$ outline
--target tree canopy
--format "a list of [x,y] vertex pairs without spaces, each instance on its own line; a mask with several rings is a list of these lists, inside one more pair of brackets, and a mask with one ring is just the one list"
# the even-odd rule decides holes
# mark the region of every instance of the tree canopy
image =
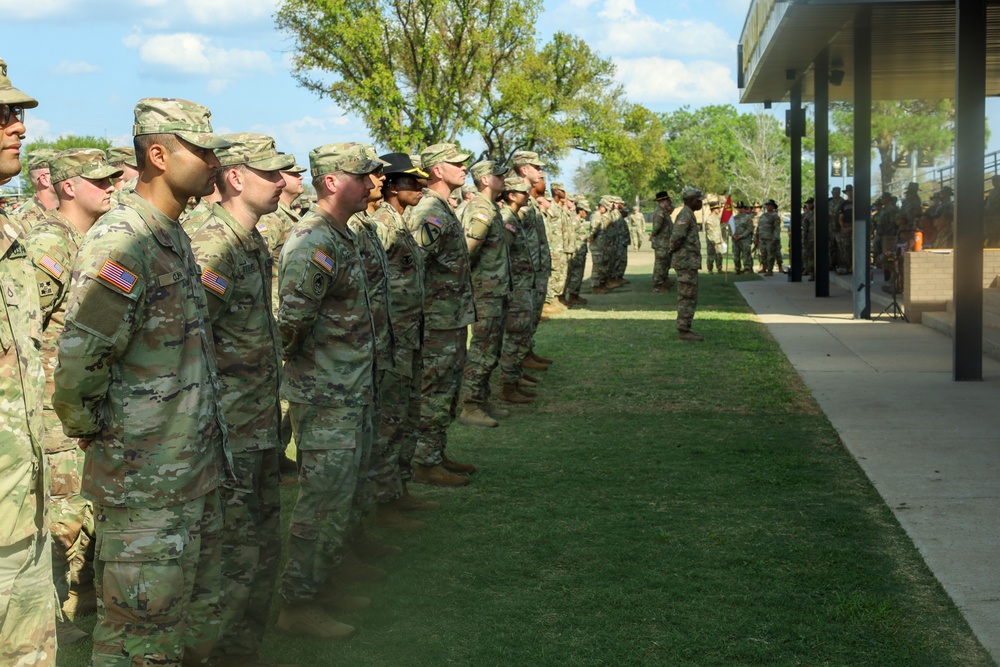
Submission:
[[27,161],[24,157],[32,152],[41,149],[50,149],[59,151],[74,148],[95,148],[106,151],[111,146],[111,142],[106,138],[89,135],[63,135],[53,140],[41,138],[26,142],[21,148],[21,162],[22,166],[21,177],[21,187],[22,193],[30,194],[35,191],[27,176]]

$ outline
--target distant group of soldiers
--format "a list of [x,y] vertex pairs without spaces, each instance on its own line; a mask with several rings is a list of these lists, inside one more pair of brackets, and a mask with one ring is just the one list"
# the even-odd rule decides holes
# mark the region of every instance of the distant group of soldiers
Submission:
[[[533,151],[514,152],[510,166],[487,160],[466,167],[471,156],[448,142],[425,147],[419,154],[383,153],[361,143],[326,144],[310,151],[308,171],[261,133],[214,134],[208,108],[180,99],[144,98],[134,109],[133,147],[39,152],[25,157],[35,196],[9,215],[0,212],[0,284],[3,296],[0,437],[0,579],[0,663],[53,665],[57,646],[85,637],[69,618],[96,608],[93,665],[178,664],[263,665],[259,650],[276,587],[281,606],[277,626],[282,632],[328,639],[349,638],[356,630],[335,617],[370,604],[349,586],[387,576],[369,561],[402,552],[370,537],[371,524],[413,531],[423,525],[411,515],[440,507],[409,492],[408,483],[465,487],[477,466],[449,457],[447,432],[453,421],[493,428],[517,406],[532,403],[551,360],[534,351],[534,333],[548,315],[586,303],[580,294],[588,249],[593,256],[595,293],[623,284],[628,244],[641,245],[646,222],[637,210],[628,218],[621,198],[602,196],[594,216],[585,197],[569,197],[560,183],[547,187],[543,161]],[[697,296],[699,190],[687,189],[669,241],[680,283],[678,327],[682,339],[701,340],[690,328]],[[38,102],[12,85],[0,60],[0,183],[19,174],[24,112]],[[287,562],[279,572],[281,470],[297,483],[298,495],[290,520]],[[310,202],[303,195],[306,170],[317,193]],[[289,462],[282,451],[293,436],[297,460]],[[499,366],[500,392],[494,396],[490,381]]]

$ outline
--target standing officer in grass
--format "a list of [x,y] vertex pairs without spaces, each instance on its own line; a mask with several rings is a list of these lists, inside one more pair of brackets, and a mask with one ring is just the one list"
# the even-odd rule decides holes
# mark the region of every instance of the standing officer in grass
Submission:
[[690,187],[684,189],[682,193],[684,204],[674,223],[669,242],[673,266],[678,276],[678,293],[677,320],[678,338],[687,341],[702,341],[703,337],[690,331],[697,304],[698,282],[698,272],[701,267],[700,237],[694,213],[702,209],[703,195],[701,191]]
[[[16,238],[18,231],[0,210],[0,383],[0,515],[0,657],[0,663],[7,665],[25,665],[54,666],[56,656],[55,617],[50,539],[44,515],[46,474],[43,451],[42,390],[45,378],[37,347],[42,337],[37,288],[24,247]],[[12,86],[5,62],[0,58],[0,183],[5,183],[20,173],[19,148],[25,131],[23,110],[38,106],[37,101]]]
[[643,238],[646,234],[646,221],[639,206],[635,206],[632,213],[629,217],[630,231],[632,245],[635,247],[636,251],[640,251],[642,247],[642,242]]
[[716,202],[711,205],[711,213],[705,221],[706,248],[708,257],[708,274],[713,273],[713,268],[720,273],[722,272],[723,254],[719,246],[723,243],[724,235],[721,223],[720,212],[722,208],[722,203]]
[[86,451],[83,492],[93,502],[96,522],[96,585],[99,604],[92,659],[96,667],[142,664],[207,664],[220,630],[221,546],[222,518],[219,489],[231,467],[220,400],[221,392],[202,273],[178,219],[190,197],[211,193],[219,163],[213,151],[230,145],[212,133],[209,109],[185,100],[148,97],[137,102],[133,131],[140,174],[136,189],[87,234],[76,259],[64,330],[60,336],[53,404],[66,432]]
[[585,305],[589,302],[580,296],[586,265],[588,250],[588,245],[590,206],[586,199],[579,195],[574,203],[574,212],[573,219],[575,244],[574,251],[569,262],[567,275],[566,300],[571,305]]
[[753,219],[750,212],[750,206],[741,201],[736,204],[739,211],[733,219],[734,230],[733,235],[734,270],[736,274],[745,273],[753,273],[753,265],[752,246],[754,230]]
[[[73,264],[84,236],[98,219],[112,207],[112,179],[122,173],[105,162],[104,152],[98,149],[72,149],[56,154],[50,161],[50,176],[59,201],[58,207],[47,212],[45,218],[24,236],[23,241],[36,275],[44,331],[42,353],[47,378],[44,417],[46,429],[45,442],[46,461],[50,476],[50,498],[48,520],[54,547],[54,580],[61,604],[70,601],[70,585],[74,593],[71,606],[75,614],[84,610],[77,608],[82,592],[86,601],[83,608],[93,610],[93,548],[94,520],[92,506],[81,495],[83,453],[79,450],[75,439],[65,437],[51,403],[53,389],[52,376],[57,364],[57,339],[62,329]],[[86,634],[66,620],[56,623],[59,645],[67,645],[86,638]]]
[[367,207],[369,194],[375,183],[371,175],[381,169],[383,162],[369,156],[366,146],[356,142],[323,145],[310,151],[310,167],[317,193],[317,203],[292,229],[282,251],[279,267],[280,304],[277,319],[283,347],[284,370],[280,395],[287,400],[300,461],[298,498],[290,519],[288,557],[278,590],[283,602],[277,625],[283,632],[325,639],[344,639],[354,635],[355,629],[332,618],[327,612],[365,607],[369,600],[345,595],[343,588],[349,581],[346,568],[338,568],[345,560],[351,527],[359,525],[358,517],[371,509],[362,505],[370,456],[374,383],[374,327],[357,240],[347,225],[351,216]]
[[671,220],[671,215],[674,209],[669,193],[661,191],[656,194],[656,207],[653,214],[650,238],[654,254],[654,265],[652,277],[653,290],[657,292],[670,290],[674,283],[669,277],[671,262],[670,240],[673,224]]
[[762,272],[767,276],[772,276],[774,264],[779,258],[775,255],[780,252],[780,242],[781,220],[776,211],[777,205],[774,199],[770,199],[765,202],[766,212],[760,216],[754,238],[754,242],[760,249]]
[[280,504],[278,458],[280,411],[278,404],[280,373],[280,341],[271,308],[271,266],[268,249],[256,226],[262,215],[275,211],[284,182],[280,172],[294,164],[291,156],[278,155],[272,137],[250,133],[223,135],[232,146],[216,152],[222,166],[215,178],[222,201],[211,206],[207,220],[192,234],[191,245],[200,266],[222,388],[221,400],[228,431],[236,481],[221,492],[225,510],[222,553],[222,628],[215,652],[218,666],[250,666],[258,664],[257,655],[268,619],[280,555]]

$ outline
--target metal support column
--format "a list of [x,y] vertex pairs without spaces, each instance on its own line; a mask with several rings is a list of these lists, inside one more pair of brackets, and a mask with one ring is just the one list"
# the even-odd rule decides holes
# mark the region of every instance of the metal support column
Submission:
[[986,3],[981,0],[956,0],[956,132],[954,226],[954,301],[955,323],[953,339],[953,377],[955,381],[982,380],[983,320],[983,156],[985,140],[986,25],[987,21]]
[[801,282],[803,265],[802,245],[802,138],[805,132],[804,117],[801,102],[801,81],[797,81],[791,91],[791,106],[789,116],[791,171],[790,210],[791,225],[789,240],[789,282]]
[[815,163],[815,251],[815,297],[829,297],[829,197],[829,51],[824,48],[817,57],[814,63]]
[[872,140],[871,136],[872,72],[872,45],[871,6],[863,6],[857,12],[854,25],[854,170],[853,277],[854,319],[871,319],[871,295],[870,291],[871,261],[871,243],[870,239],[871,219],[871,166]]

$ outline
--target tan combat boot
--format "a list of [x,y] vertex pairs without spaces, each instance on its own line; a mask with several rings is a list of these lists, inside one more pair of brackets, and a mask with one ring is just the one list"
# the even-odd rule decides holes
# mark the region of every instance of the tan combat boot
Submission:
[[351,552],[347,552],[344,557],[340,565],[333,571],[331,578],[344,583],[373,583],[383,581],[387,576],[386,570],[367,564]]
[[321,605],[325,610],[344,613],[349,613],[368,608],[371,604],[370,598],[362,596],[353,596],[345,593],[336,587],[329,587],[320,593],[314,600]]
[[522,379],[518,381],[516,386],[518,392],[530,398],[534,398],[537,397],[537,392],[532,388],[536,385],[525,381]]
[[388,503],[389,506],[399,511],[433,511],[440,508],[440,503],[423,499],[416,496],[408,491],[404,491],[404,494],[399,498]]
[[466,463],[461,463],[450,459],[447,454],[443,454],[441,466],[446,470],[452,473],[461,474],[472,474],[478,471],[477,465]]
[[288,634],[333,640],[343,640],[348,639],[354,635],[356,631],[354,627],[340,622],[329,616],[320,605],[313,603],[294,605],[286,604],[282,606],[276,626],[279,630]]
[[547,371],[549,365],[536,361],[529,355],[522,364],[522,369],[527,369],[537,371]]
[[406,532],[416,532],[424,528],[426,524],[420,520],[411,519],[403,514],[397,509],[391,507],[386,504],[378,506],[375,521],[375,525],[380,528],[399,530]]
[[539,355],[533,351],[530,351],[527,356],[534,361],[538,363],[543,364],[547,366],[553,364],[554,360],[550,358],[543,357]]
[[589,303],[586,299],[581,297],[578,295],[573,295],[571,298],[571,302],[575,305],[586,305]]
[[451,473],[441,465],[431,466],[426,466],[418,464],[413,466],[414,471],[413,482],[445,487],[457,487],[469,485],[470,481],[467,477]]
[[678,339],[685,341],[703,341],[704,339],[701,335],[694,333],[688,330],[689,331],[678,331]]
[[539,377],[528,374],[522,372],[522,378],[537,385],[541,383],[541,379]]
[[611,291],[605,286],[599,285],[591,287],[591,293],[600,295],[601,294],[607,294]]
[[479,403],[472,403],[466,402],[459,418],[460,423],[471,426],[490,427],[490,428],[499,426],[499,422],[484,411]]
[[495,419],[500,419],[510,417],[510,411],[500,407],[491,401],[487,401],[483,403],[483,410],[491,417]]
[[534,399],[520,392],[516,384],[506,384],[502,386],[500,397],[500,400],[503,401],[516,404],[528,404],[533,403]]

